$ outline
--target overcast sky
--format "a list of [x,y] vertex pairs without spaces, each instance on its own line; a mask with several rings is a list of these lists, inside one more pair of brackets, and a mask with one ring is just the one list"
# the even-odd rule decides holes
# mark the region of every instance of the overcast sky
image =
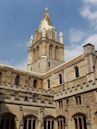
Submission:
[[24,67],[26,63],[27,59],[27,48],[28,50],[27,44],[29,40],[31,34],[34,34],[35,31],[37,27],[38,27],[43,16],[44,10],[46,6],[49,10],[49,11],[53,24],[58,32],[62,31],[64,35],[65,55],[66,60],[67,60],[81,54],[83,49],[82,46],[87,43],[89,42],[95,45],[95,46],[97,50],[97,0],[0,0],[0,63],[7,64],[14,66],[20,67]]

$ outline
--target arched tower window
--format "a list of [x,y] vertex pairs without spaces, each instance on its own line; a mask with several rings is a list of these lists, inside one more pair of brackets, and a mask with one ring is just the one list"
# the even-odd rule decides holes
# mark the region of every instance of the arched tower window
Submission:
[[53,55],[53,47],[52,43],[49,47],[49,55],[52,59]]
[[36,126],[37,122],[36,124],[37,120],[37,117],[33,115],[28,115],[24,117],[23,121],[23,125],[24,125],[23,129],[37,129]]
[[38,59],[40,55],[39,54],[39,46],[37,46],[36,49],[36,55]]
[[59,116],[58,115],[57,120],[58,129],[65,129],[66,123],[65,118],[63,116]]
[[79,70],[78,66],[75,66],[74,70],[75,68],[75,76],[76,78],[79,77]]
[[54,117],[50,116],[48,116],[44,118],[44,129],[54,129]]
[[78,113],[73,116],[75,124],[75,129],[87,129],[86,118],[86,116],[85,115],[81,113]]
[[8,112],[6,113],[4,113],[0,115],[0,129],[16,129],[15,117],[16,116]]
[[50,89],[50,80],[48,78],[47,82],[48,80],[48,89]]
[[59,55],[59,50],[58,46],[56,46],[55,51],[55,58],[58,59]]
[[20,82],[20,77],[18,73],[15,78],[15,85],[18,86],[19,86]]
[[0,82],[1,84],[2,76],[2,72],[0,72]]
[[35,78],[33,81],[33,88],[37,88],[37,80]]
[[56,39],[56,35],[55,30],[52,30],[52,39],[55,40]]
[[59,74],[59,84],[62,84],[63,80],[62,82],[62,74]]
[[36,51],[34,47],[33,50],[33,58],[35,62],[36,56]]

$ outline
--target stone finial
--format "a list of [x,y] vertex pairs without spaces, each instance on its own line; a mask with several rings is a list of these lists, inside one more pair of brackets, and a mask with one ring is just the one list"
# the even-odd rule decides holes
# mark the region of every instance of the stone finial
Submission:
[[34,35],[31,35],[30,40],[29,47],[31,47],[32,46],[33,36]]
[[44,19],[49,23],[47,24],[52,26],[52,24],[50,16],[48,10],[48,8],[45,8],[44,16],[43,19]]
[[30,40],[33,40],[33,35],[31,35]]
[[60,31],[59,38],[59,42],[62,44],[64,44],[63,35],[62,31],[61,33]]

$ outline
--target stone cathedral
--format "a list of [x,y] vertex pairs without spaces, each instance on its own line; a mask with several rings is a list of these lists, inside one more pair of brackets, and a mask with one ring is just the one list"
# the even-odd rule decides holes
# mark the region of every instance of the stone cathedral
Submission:
[[58,35],[55,28],[52,23],[51,19],[48,12],[48,10],[46,7],[43,17],[39,26],[35,32],[35,34],[30,38],[28,52],[28,61],[27,68],[24,70],[5,65],[0,65],[0,129],[97,129],[97,52],[94,47],[91,43],[87,43],[87,44],[83,46],[83,54],[67,62],[64,61],[64,44],[63,35],[61,31],[58,37]]

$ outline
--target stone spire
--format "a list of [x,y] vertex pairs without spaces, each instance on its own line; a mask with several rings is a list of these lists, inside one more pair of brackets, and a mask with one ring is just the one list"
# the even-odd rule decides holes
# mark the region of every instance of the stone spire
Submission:
[[52,26],[52,24],[50,16],[48,10],[48,8],[45,8],[44,16],[43,19],[44,19],[49,23],[47,24]]
[[45,10],[43,18],[41,21],[39,28],[39,30],[43,30],[44,29],[48,30],[51,29],[55,29],[55,28],[52,24],[50,16],[48,10],[48,8],[45,8]]

